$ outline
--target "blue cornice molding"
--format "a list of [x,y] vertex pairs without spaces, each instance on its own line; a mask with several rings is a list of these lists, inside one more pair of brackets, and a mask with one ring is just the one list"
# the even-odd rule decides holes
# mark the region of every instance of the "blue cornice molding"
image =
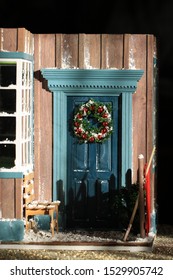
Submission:
[[53,91],[56,89],[62,89],[70,90],[73,88],[88,89],[86,88],[95,89],[114,89],[121,90],[134,93],[137,87],[137,83],[143,75],[144,71],[142,70],[129,70],[121,69],[123,70],[105,69],[68,69],[46,68],[42,68],[41,72],[43,76],[48,82],[48,86],[51,91]]

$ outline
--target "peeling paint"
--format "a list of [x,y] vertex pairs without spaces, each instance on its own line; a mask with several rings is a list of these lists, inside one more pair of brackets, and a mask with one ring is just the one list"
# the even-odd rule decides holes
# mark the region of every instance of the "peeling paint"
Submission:
[[62,60],[62,67],[63,69],[68,68],[72,67],[71,66],[71,62],[72,56],[66,51],[65,50]]
[[132,47],[129,51],[129,69],[136,69],[135,65],[135,61]]
[[84,65],[86,69],[91,69],[92,67],[90,64],[90,52],[89,48],[85,47],[84,50]]
[[109,68],[110,68],[109,65],[109,49],[106,49],[106,67]]

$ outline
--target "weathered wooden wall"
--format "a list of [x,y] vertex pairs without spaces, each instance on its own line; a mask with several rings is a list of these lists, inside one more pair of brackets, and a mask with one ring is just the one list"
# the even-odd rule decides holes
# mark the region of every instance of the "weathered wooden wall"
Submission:
[[42,199],[51,199],[52,195],[52,100],[52,95],[47,89],[47,85],[40,73],[40,69],[47,67],[97,69],[123,69],[144,69],[144,74],[138,85],[137,91],[133,96],[133,182],[137,181],[138,157],[139,154],[143,154],[146,162],[149,158],[153,147],[153,129],[152,125],[153,111],[153,71],[153,59],[156,54],[156,40],[153,35],[123,34],[34,34],[30,34],[26,29],[0,29],[1,33],[0,50],[17,51],[22,51],[34,53],[34,74],[35,78],[34,91],[34,126],[34,130],[35,173],[35,185],[37,198]]
[[[147,161],[151,153],[153,145],[152,133],[153,103],[153,61],[156,51],[156,41],[154,35],[133,35],[129,34],[121,35],[99,34],[53,34],[49,35],[39,34],[34,35],[35,47],[35,63],[36,71],[43,67],[74,68],[80,68],[89,69],[93,68],[100,69],[120,68],[133,69],[144,69],[144,74],[141,80],[139,81],[137,90],[133,97],[133,180],[136,181],[137,177],[137,173],[138,155],[142,153]],[[44,128],[43,124],[47,125],[41,111],[44,105],[44,98],[50,101],[52,96],[47,92],[48,95],[42,94],[40,102],[39,101],[40,110],[37,109],[40,114],[40,122],[42,118],[42,126],[39,122],[39,129]],[[49,118],[46,120],[51,124],[50,114],[48,114]],[[35,87],[35,98],[38,93]],[[42,85],[42,81],[40,81],[40,86]],[[46,113],[44,107],[44,114]]]
[[34,35],[24,28],[0,28],[0,51],[20,52],[25,52],[25,53],[33,55],[34,51]]

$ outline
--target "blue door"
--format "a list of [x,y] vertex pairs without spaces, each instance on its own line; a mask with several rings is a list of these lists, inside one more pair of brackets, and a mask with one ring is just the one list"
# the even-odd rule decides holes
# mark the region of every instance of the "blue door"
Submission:
[[118,102],[119,100],[117,96],[91,96],[97,102],[101,102],[107,104],[111,104],[112,108],[113,132],[109,138],[104,143],[79,143],[78,139],[73,132],[73,118],[75,109],[80,105],[87,102],[91,98],[86,96],[67,96],[67,118],[68,122],[67,143],[67,190],[66,194],[67,216],[67,228],[92,228],[96,229],[103,228],[111,228],[116,227],[113,220],[112,210],[112,206],[115,192],[118,187],[119,181],[118,171],[119,155],[119,151],[118,147],[119,143],[119,106]]

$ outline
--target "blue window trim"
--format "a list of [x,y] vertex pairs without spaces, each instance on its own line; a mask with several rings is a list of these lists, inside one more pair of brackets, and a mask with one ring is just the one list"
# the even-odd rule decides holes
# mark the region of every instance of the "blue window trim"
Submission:
[[21,52],[5,52],[1,51],[0,54],[0,58],[7,59],[23,59],[31,61],[33,61],[33,56],[29,54]]
[[0,172],[0,179],[12,179],[19,178],[23,178],[23,174],[25,173],[21,172]]
[[53,94],[54,102],[54,114],[53,118],[54,122],[54,128],[53,126],[54,136],[53,143],[54,147],[53,156],[54,154],[53,165],[53,200],[58,198],[57,182],[62,182],[62,186],[66,186],[66,162],[67,153],[66,148],[67,142],[66,144],[67,102],[67,96],[72,95],[85,95],[89,96],[96,95],[101,96],[106,94],[107,96],[116,95],[121,98],[121,155],[120,182],[121,186],[126,186],[126,175],[132,168],[132,94],[137,90],[137,83],[145,72],[142,70],[125,70],[83,69],[68,69],[46,68],[41,70],[42,75],[48,82],[48,87]]

